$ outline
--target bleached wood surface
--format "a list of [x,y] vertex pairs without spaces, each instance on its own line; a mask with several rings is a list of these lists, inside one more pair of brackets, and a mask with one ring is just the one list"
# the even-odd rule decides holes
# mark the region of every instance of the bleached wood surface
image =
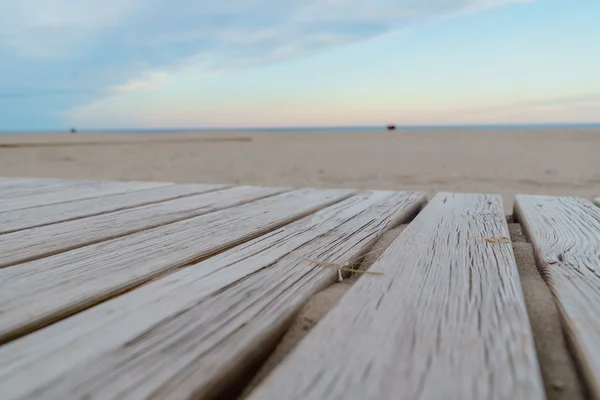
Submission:
[[515,213],[536,252],[536,263],[557,301],[567,335],[575,351],[574,352],[594,398],[600,399],[600,209],[587,200],[571,197],[558,197],[518,195],[515,204]]
[[346,190],[322,190],[302,189],[270,197],[243,205],[147,230],[120,238],[83,247],[53,256],[6,268],[0,269],[0,303],[2,310],[0,317],[0,343],[41,325],[78,311],[168,271],[188,264],[273,230],[322,208],[349,197],[354,192]]
[[[96,398],[100,399],[153,398],[201,398],[218,394],[220,388],[230,383],[253,356],[269,348],[294,312],[309,296],[335,279],[338,273],[303,259],[313,257],[323,261],[345,264],[354,260],[366,251],[377,237],[393,225],[403,222],[419,208],[425,196],[413,193],[369,192],[351,198],[254,240],[172,274],[0,348],[0,392],[7,398]],[[386,279],[380,276],[370,276],[362,279]]]
[[129,182],[109,181],[87,180],[40,179],[17,179],[0,182],[0,200],[13,199],[36,196],[37,195],[44,195],[60,193],[75,189],[119,188],[126,190],[138,187],[144,189],[172,185],[171,183],[155,182]]
[[166,183],[144,182],[124,182],[102,181],[61,181],[44,184],[39,182],[32,184],[30,187],[24,188],[20,184],[12,190],[0,188],[0,212],[15,210],[82,199],[141,190],[163,186],[171,184]]
[[[19,196],[24,193],[26,194],[30,192],[38,192],[39,189],[43,187],[48,187],[50,188],[58,184],[59,186],[69,182],[69,181],[58,179],[34,178],[1,178],[0,183],[0,197],[5,198]],[[85,182],[90,182],[86,180]]]
[[54,254],[59,252],[110,239],[166,224],[212,212],[252,201],[279,193],[290,189],[241,186],[219,191],[162,202],[85,218],[0,235],[0,267],[14,264]]
[[[59,191],[65,188],[83,186],[94,184],[103,181],[93,180],[71,180],[47,178],[6,178],[0,182],[0,199],[13,198],[53,191]],[[122,184],[124,182],[115,182],[118,184]]]
[[0,234],[35,227],[106,213],[162,201],[170,200],[195,194],[199,194],[220,189],[225,189],[227,185],[198,185],[166,185],[160,187],[81,200],[10,211],[0,213]]
[[464,195],[443,193],[436,196],[369,270],[385,273],[385,279],[369,279],[362,277],[261,386],[249,397],[253,400],[276,399],[378,399],[519,399],[528,400],[545,398],[531,332],[500,197],[489,195]]
[[594,203],[598,206],[600,207],[600,197],[598,197],[594,199]]

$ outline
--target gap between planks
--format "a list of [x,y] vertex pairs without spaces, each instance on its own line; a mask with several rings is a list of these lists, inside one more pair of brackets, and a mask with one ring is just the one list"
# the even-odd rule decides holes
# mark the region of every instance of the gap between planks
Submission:
[[531,324],[540,367],[548,400],[581,400],[586,399],[585,390],[563,333],[561,317],[550,289],[542,277],[536,264],[533,246],[527,242],[520,223],[511,223],[509,227],[512,243],[529,318]]
[[310,331],[339,301],[353,284],[364,275],[359,271],[368,271],[371,266],[403,231],[414,217],[410,217],[403,224],[391,229],[380,236],[371,249],[360,257],[359,261],[355,264],[357,268],[353,274],[340,281],[334,283],[311,296],[302,306],[281,338],[265,360],[261,362],[258,371],[253,373],[240,385],[220,396],[223,399],[245,400],[255,388],[259,386],[262,382],[287,356]]
[[592,398],[600,398],[600,235],[600,209],[587,200],[573,197],[560,197],[525,195],[518,195],[515,202],[515,212],[529,240],[535,248],[536,263],[543,277],[553,293],[562,318],[564,330],[571,346],[574,357],[582,373]]

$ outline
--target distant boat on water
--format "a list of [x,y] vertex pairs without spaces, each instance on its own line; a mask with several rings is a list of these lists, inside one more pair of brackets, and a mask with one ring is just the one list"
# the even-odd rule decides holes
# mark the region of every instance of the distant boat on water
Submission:
[[396,126],[392,124],[388,124],[387,126],[387,130],[391,131],[396,129]]

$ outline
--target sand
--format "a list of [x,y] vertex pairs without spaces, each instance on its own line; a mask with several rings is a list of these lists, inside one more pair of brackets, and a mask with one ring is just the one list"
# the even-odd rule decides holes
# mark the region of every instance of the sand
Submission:
[[600,130],[445,130],[349,132],[213,132],[157,134],[42,134],[0,135],[0,176],[15,177],[45,177],[216,183],[311,187],[410,190],[423,190],[430,196],[439,191],[480,192],[497,193],[503,196],[507,213],[511,212],[514,194],[521,193],[582,196],[589,199],[600,194],[600,164],[597,159],[600,148]]
[[575,364],[569,352],[561,326],[560,315],[548,286],[544,281],[536,266],[533,247],[526,240],[520,224],[509,224],[514,252],[530,322],[532,329],[539,362],[548,400],[577,400],[586,398],[585,389],[579,381]]
[[[242,400],[248,397],[262,382],[288,355],[298,344],[335,305],[355,282],[363,276],[359,273],[355,273],[341,282],[335,283],[311,297],[303,306],[297,314],[278,344],[243,391],[238,400]],[[362,257],[357,269],[367,271],[385,250],[402,232],[409,225],[401,225],[384,233],[367,253]]]

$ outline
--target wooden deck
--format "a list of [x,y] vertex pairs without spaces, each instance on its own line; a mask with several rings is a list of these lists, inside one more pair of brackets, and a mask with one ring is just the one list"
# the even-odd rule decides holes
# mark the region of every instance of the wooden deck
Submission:
[[[428,202],[422,193],[411,192],[304,189],[132,182],[108,182],[2,178],[0,182],[0,399],[139,399],[232,398],[272,350],[306,300],[338,280],[349,276],[383,233],[403,223],[409,226],[259,387],[248,395],[251,400],[290,399],[550,399],[539,360],[501,197],[494,195],[440,193]],[[584,199],[525,195],[516,197],[515,216],[535,250],[537,266],[555,298],[578,371],[591,398],[600,398],[600,209]]]

